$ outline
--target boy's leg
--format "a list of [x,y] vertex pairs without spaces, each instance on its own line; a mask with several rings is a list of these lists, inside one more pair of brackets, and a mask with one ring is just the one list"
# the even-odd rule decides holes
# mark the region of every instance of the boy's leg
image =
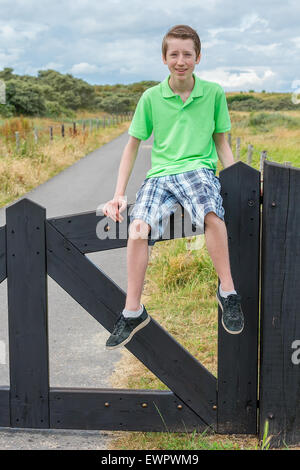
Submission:
[[[139,310],[145,275],[148,264],[149,257],[148,246],[148,235],[150,228],[150,226],[144,222],[137,219],[131,224],[129,231],[129,235],[127,247],[127,293],[125,307],[126,310]],[[140,238],[137,237],[139,233],[142,234]]]
[[227,232],[225,222],[213,212],[209,212],[205,217],[205,237],[207,249],[212,260],[217,273],[220,280],[221,286],[224,291],[234,291],[234,285],[231,273],[229,256]]
[[149,256],[148,251],[148,234],[151,227],[142,220],[134,220],[130,226],[127,247],[127,260],[128,286],[125,307],[122,313],[119,317],[115,325],[112,333],[106,343],[106,349],[115,349],[127,344],[135,333],[144,327],[149,323],[150,318],[144,308],[140,303]]
[[217,298],[222,311],[222,322],[223,326],[228,333],[235,334],[241,333],[244,327],[244,319],[241,307],[241,297],[235,292],[234,285],[231,274],[228,244],[227,231],[224,221],[213,212],[209,212],[205,218],[205,236],[207,248],[212,260],[220,280],[220,287],[217,293]]

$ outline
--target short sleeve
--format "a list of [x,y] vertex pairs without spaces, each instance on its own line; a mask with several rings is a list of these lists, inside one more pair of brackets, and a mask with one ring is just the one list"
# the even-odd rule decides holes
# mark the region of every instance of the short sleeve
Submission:
[[137,104],[133,118],[130,126],[128,130],[128,134],[141,140],[147,140],[151,136],[153,129],[152,112],[151,101],[149,96],[145,91],[140,98]]
[[214,132],[217,133],[228,132],[231,128],[231,124],[225,92],[220,85],[216,93],[215,100],[215,112],[214,116],[215,124],[215,128]]

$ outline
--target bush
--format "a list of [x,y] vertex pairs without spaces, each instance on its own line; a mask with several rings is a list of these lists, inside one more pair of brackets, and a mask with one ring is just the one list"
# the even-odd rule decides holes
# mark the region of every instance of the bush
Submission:
[[272,128],[280,126],[285,127],[291,128],[295,128],[299,127],[299,121],[298,119],[283,115],[279,113],[265,113],[264,112],[257,114],[251,113],[249,120],[249,124],[250,126],[258,128],[263,131],[266,132],[270,131]]
[[15,106],[11,104],[0,104],[0,115],[5,118],[13,117],[15,115],[16,111]]
[[74,118],[76,117],[76,113],[70,109],[66,108],[58,103],[58,102],[47,101],[46,104],[46,113],[48,117],[56,118],[61,117],[65,117]]
[[132,109],[132,102],[133,101],[128,98],[122,98],[115,96],[113,97],[106,97],[102,99],[99,96],[97,99],[97,106],[105,111],[109,113],[121,113],[129,111]]
[[13,105],[15,108],[17,114],[32,115],[37,115],[44,116],[46,112],[46,104],[40,87],[36,85],[30,83],[24,82],[18,79],[17,80],[9,80],[6,84],[6,97],[8,104]]
[[229,103],[233,103],[235,101],[241,101],[250,100],[248,99],[257,101],[256,100],[258,99],[248,94],[235,94],[237,95],[232,95],[227,97],[227,102]]

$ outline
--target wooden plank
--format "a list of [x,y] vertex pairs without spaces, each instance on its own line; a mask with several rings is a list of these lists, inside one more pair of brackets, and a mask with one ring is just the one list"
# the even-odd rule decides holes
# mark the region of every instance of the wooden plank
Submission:
[[47,306],[47,288],[44,223],[45,219],[45,209],[38,205],[26,199],[22,200],[11,206],[6,210],[7,232],[8,313],[9,333],[10,387],[11,426],[16,427],[48,428],[49,424],[48,407],[48,390],[49,386],[48,361]]
[[220,172],[221,191],[225,213],[225,221],[227,229],[231,271],[236,290],[242,297],[242,307],[245,318],[245,326],[243,332],[238,335],[232,335],[226,332],[221,323],[222,312],[219,306],[218,339],[218,432],[227,433],[242,433],[255,434],[257,430],[257,412],[258,336],[259,292],[259,253],[260,231],[260,173],[242,162],[238,162]]
[[170,391],[148,390],[96,389],[76,389],[52,388],[50,392],[50,420],[51,428],[64,429],[114,430],[168,432],[203,431],[207,428],[206,424],[177,397]]
[[[122,214],[124,218],[123,223],[115,222],[108,217],[101,215],[97,215],[96,211],[87,212],[48,219],[49,222],[78,248],[83,253],[88,253],[119,248],[127,246],[128,234],[128,230],[130,223],[130,214],[134,205],[130,203]],[[148,242],[150,246],[156,242],[185,237],[198,235],[202,233],[201,229],[192,225],[188,212],[178,203],[176,212],[170,216],[163,235],[159,240],[152,240],[151,232],[149,233]]]
[[300,169],[288,167],[265,161],[264,166],[264,193],[262,239],[262,284],[261,307],[261,344],[260,383],[260,436],[262,437],[266,420],[269,420],[269,434],[273,436],[272,445],[277,446],[300,443],[300,367],[299,360],[300,320],[299,314],[300,294],[300,238],[299,234],[300,220]]
[[10,427],[10,406],[9,402],[10,396],[9,387],[5,386],[1,386],[3,387],[0,387],[0,427]]
[[[136,334],[126,347],[183,401],[208,424],[213,426],[216,420],[214,408],[216,404],[216,379],[187,351],[152,318],[150,322],[146,327]],[[111,332],[118,316],[124,307],[126,296],[125,292],[87,258],[69,241],[47,221],[46,226],[47,250],[47,264],[48,274],[88,312],[107,329]]]
[[0,282],[2,282],[7,277],[6,266],[6,226],[2,226],[1,228],[0,226]]

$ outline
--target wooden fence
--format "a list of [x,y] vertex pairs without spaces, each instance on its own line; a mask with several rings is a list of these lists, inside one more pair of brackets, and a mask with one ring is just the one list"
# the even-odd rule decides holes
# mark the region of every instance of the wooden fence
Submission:
[[[300,169],[280,165],[264,160],[264,187],[262,196],[260,172],[240,161],[220,172],[220,176],[229,244],[230,260],[235,285],[241,296],[246,325],[241,335],[230,335],[222,328],[220,307],[218,313],[218,373],[216,378],[153,319],[125,346],[168,387],[169,391],[145,390],[50,388],[49,381],[47,311],[47,274],[53,279],[87,311],[110,332],[125,301],[126,293],[88,259],[86,253],[126,247],[131,203],[121,225],[94,211],[63,217],[46,219],[46,209],[25,198],[7,208],[5,226],[0,229],[0,282],[7,277],[8,297],[10,375],[10,387],[0,387],[0,425],[5,427],[155,431],[202,431],[206,429],[221,433],[258,434],[262,437],[265,421],[269,422],[273,446],[300,443],[300,319],[298,308],[300,301],[300,180]],[[183,223],[186,212],[180,207],[170,218],[165,234],[156,242],[195,235],[195,227]]]

